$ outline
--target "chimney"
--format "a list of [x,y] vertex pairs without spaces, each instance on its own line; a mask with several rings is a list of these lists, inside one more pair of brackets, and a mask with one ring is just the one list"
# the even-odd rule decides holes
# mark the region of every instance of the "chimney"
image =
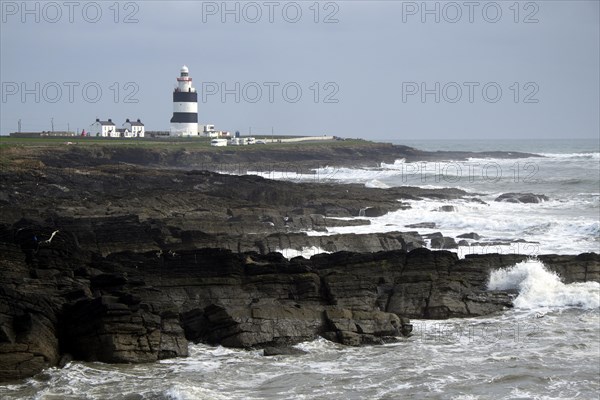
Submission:
[[108,122],[112,123],[112,118],[111,120],[109,117]]
[[97,117],[96,122],[100,122],[100,119],[98,118]]
[[128,117],[126,120],[126,123],[129,123],[130,121],[130,120]]
[[138,117],[137,122],[141,123],[141,121]]

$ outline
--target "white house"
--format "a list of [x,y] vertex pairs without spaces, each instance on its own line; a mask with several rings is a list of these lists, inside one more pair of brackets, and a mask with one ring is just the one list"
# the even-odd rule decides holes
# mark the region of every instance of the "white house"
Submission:
[[112,137],[119,137],[119,132],[118,134],[116,126],[110,118],[106,121],[101,121],[97,118],[96,121],[91,125],[89,130],[91,136]]
[[140,119],[137,119],[137,121],[130,121],[130,119],[127,119],[123,126],[125,128],[130,132],[130,136],[125,136],[128,137],[144,137],[145,133],[145,127],[143,123],[142,123]]
[[215,126],[211,124],[206,124],[208,125],[201,125],[198,127],[202,130],[202,134],[206,137],[215,138],[219,136],[219,132],[215,130]]

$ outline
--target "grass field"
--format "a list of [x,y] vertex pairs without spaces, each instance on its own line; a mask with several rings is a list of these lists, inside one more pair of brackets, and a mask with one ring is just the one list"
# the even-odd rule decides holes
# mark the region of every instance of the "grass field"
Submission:
[[50,137],[28,138],[19,138],[4,136],[0,136],[0,146],[63,146],[69,143],[80,145],[93,145],[110,146],[114,145],[135,146],[162,146],[181,145],[200,146],[209,147],[210,143],[210,138],[184,139],[153,139],[151,138],[145,139],[97,138],[93,137]]

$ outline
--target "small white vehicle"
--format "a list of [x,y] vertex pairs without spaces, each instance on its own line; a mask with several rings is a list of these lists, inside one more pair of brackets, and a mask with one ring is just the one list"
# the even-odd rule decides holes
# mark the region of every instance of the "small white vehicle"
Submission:
[[213,139],[212,141],[211,139],[210,145],[213,146],[218,147],[223,146],[227,146],[227,139]]

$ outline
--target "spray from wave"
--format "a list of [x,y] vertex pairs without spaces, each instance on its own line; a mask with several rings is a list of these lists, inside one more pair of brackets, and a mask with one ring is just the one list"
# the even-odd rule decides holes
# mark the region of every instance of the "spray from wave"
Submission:
[[297,250],[292,248],[286,248],[282,249],[278,248],[274,251],[281,253],[285,258],[290,259],[296,257],[301,256],[308,259],[315,255],[325,253],[331,253],[321,248],[316,246],[309,246],[304,248],[303,246],[301,250]]
[[533,309],[541,307],[561,308],[566,307],[577,307],[585,309],[596,309],[600,307],[600,284],[596,282],[591,282],[564,284],[556,273],[548,271],[542,262],[535,260],[528,260],[516,264],[510,268],[497,270],[491,273],[487,289],[494,290],[500,290],[517,289],[520,293],[513,303],[516,308],[527,309]]

